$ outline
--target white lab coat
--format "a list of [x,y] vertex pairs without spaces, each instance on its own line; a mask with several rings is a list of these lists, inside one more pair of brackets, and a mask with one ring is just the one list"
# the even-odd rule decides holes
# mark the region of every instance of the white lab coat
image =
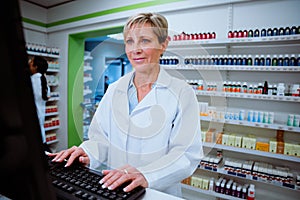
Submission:
[[133,72],[127,74],[109,86],[96,111],[89,129],[89,140],[85,141],[80,145],[88,155],[90,159],[90,168],[98,168],[103,163],[107,165],[111,168],[117,168],[126,164],[129,164],[137,168],[144,175],[148,182],[150,188],[162,191],[177,196],[181,196],[181,192],[180,181],[192,174],[197,167],[203,155],[198,106],[197,100],[193,89],[183,81],[169,75],[165,70],[161,68],[155,87],[151,90],[129,115],[129,107],[127,91],[130,80],[133,75]]
[[[42,138],[42,142],[45,143],[46,141],[46,137],[44,125],[45,120],[45,116],[46,102],[47,101],[43,100],[41,91],[42,91],[41,81],[40,77],[42,76],[41,73],[36,73],[32,75],[31,74],[31,79],[33,90],[35,102],[38,117],[41,131]],[[50,90],[48,87],[48,97],[49,95]]]

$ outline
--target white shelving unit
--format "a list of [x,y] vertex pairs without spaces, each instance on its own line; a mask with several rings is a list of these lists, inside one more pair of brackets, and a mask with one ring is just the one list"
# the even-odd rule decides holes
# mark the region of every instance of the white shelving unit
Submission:
[[90,52],[86,51],[84,57],[84,65],[83,67],[84,71],[83,84],[84,82],[83,99],[83,103],[82,101],[81,106],[83,109],[83,138],[84,140],[88,139],[88,132],[89,126],[95,110],[95,106],[93,100],[93,91],[92,91],[90,83],[92,83],[93,79],[91,74],[93,69],[92,65],[91,67],[91,62],[93,59]]
[[[206,56],[211,54],[214,55],[218,53],[222,55],[236,55],[240,52],[247,51],[247,56],[251,53],[253,60],[258,48],[266,54],[270,54],[270,50],[274,54],[285,54],[285,51],[299,53],[300,41],[300,35],[291,35],[287,36],[280,36],[249,38],[219,39],[202,40],[170,41],[166,56],[175,56],[179,58],[179,65],[162,65],[170,74],[188,80],[204,80],[204,83],[214,81],[217,83],[217,91],[195,90],[199,102],[206,102],[211,106],[215,106],[224,112],[231,109],[262,110],[276,113],[275,120],[273,124],[252,122],[245,120],[221,119],[204,116],[200,117],[202,129],[207,129],[216,127],[217,131],[228,132],[232,132],[247,136],[248,131],[257,136],[272,138],[276,136],[276,130],[283,130],[285,133],[285,139],[289,139],[299,143],[299,139],[300,127],[287,126],[283,119],[290,113],[300,114],[300,97],[242,93],[226,92],[222,90],[223,81],[244,81],[263,82],[266,80],[273,83],[282,82],[286,84],[295,83],[299,83],[300,66],[256,66],[252,65],[248,66],[242,65],[200,65],[184,64],[184,59],[189,56],[201,56],[201,53]],[[222,150],[224,155],[235,158],[251,158],[259,162],[267,162],[271,164],[275,164],[290,168],[292,172],[300,173],[299,169],[300,157],[292,156],[236,147],[204,142],[204,149],[206,153],[214,153],[217,149]],[[266,183],[268,188],[256,181],[257,199],[262,199],[271,187],[273,194],[279,196],[283,193],[289,194],[292,199],[296,196],[300,194],[298,190],[285,187],[278,189],[277,185]],[[202,194],[222,199],[234,199],[235,197],[228,196],[211,191],[204,190],[183,184],[183,191]],[[253,180],[224,173],[221,169],[215,172],[209,171],[217,177],[223,176],[246,182]],[[199,175],[199,169],[196,173]]]
[[[58,107],[59,95],[58,91],[59,83],[59,64],[58,60],[60,56],[59,55],[59,49],[55,48],[45,47],[43,47],[49,51],[48,53],[40,52],[29,50],[27,50],[27,55],[28,53],[29,57],[36,56],[41,56],[45,58],[47,60],[48,64],[48,68],[46,76],[47,76],[48,85],[50,88],[50,93],[51,97],[49,99],[46,104],[46,108],[50,106],[54,106],[56,107],[58,111],[46,113],[45,118],[45,124],[52,120],[57,121],[54,123],[59,124],[59,111]],[[45,127],[46,134],[46,138],[48,138],[50,134],[51,135],[56,135],[55,138],[57,138],[57,134],[59,134],[59,130],[60,126],[58,125],[54,125],[53,123],[53,125]],[[48,141],[47,140],[47,144],[51,146],[49,147],[53,150],[56,148],[52,146],[52,145],[59,142],[59,140],[58,139],[52,139]],[[41,47],[43,46],[41,45],[35,45]],[[29,45],[27,45],[28,49]]]

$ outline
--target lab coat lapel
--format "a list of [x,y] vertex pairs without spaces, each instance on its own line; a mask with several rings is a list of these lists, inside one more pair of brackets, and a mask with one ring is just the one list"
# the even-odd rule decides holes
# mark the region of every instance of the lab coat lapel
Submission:
[[127,93],[129,82],[133,74],[133,72],[131,72],[122,77],[119,81],[112,99],[112,110],[116,124],[117,122],[119,127],[124,133],[128,133],[129,123],[129,110],[128,106],[129,106]]

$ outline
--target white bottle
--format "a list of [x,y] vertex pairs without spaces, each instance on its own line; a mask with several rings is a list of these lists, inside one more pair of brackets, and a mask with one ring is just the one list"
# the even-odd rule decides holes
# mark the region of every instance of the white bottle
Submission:
[[209,184],[209,189],[210,191],[214,191],[214,178],[211,178]]
[[268,88],[268,95],[272,95],[273,91],[272,85],[269,85]]
[[249,189],[248,187],[248,191],[247,200],[254,200],[255,198],[255,185],[254,184],[250,184]]
[[300,88],[299,84],[294,84],[291,91],[293,97],[294,96],[299,96],[299,88]]
[[284,90],[285,92],[285,88],[284,83],[279,83],[277,89],[277,96],[284,96],[285,95]]

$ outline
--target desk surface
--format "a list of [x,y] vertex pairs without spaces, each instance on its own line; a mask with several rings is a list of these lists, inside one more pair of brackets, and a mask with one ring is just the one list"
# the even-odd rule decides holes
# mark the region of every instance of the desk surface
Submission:
[[141,199],[144,200],[153,200],[157,199],[170,200],[184,200],[181,198],[179,198],[162,192],[148,188],[146,188],[146,192],[143,198]]

